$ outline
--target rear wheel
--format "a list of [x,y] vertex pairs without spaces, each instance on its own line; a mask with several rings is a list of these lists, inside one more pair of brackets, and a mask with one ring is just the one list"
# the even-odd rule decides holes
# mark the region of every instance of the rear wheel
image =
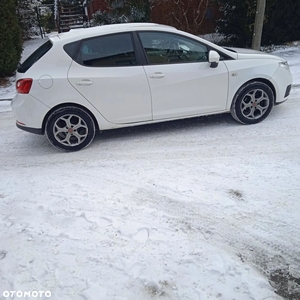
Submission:
[[67,107],[63,107],[56,110],[50,115],[46,123],[45,130],[46,136],[50,143],[55,147],[61,150],[72,151],[77,151],[82,149],[88,146],[94,139],[96,130],[94,121],[88,112],[83,109],[76,107],[69,106]]
[[267,84],[260,82],[250,82],[244,86],[238,91],[233,100],[231,108],[231,113],[234,119],[243,124],[254,124],[259,122],[265,119],[270,113],[274,105],[274,94],[271,88]]

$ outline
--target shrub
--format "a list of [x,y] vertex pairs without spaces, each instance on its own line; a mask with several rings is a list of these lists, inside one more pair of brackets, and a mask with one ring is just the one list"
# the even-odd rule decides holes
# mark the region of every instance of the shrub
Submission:
[[16,14],[16,0],[1,0],[0,21],[0,41],[1,39],[0,48],[0,77],[4,77],[13,75],[16,69],[21,56],[22,50],[22,45],[21,30],[18,23],[18,18]]
[[108,11],[104,10],[105,11],[97,11],[93,16],[93,25],[100,25],[121,23],[134,22],[150,22],[150,5],[149,0],[132,0],[128,1],[114,0],[107,0],[108,6]]

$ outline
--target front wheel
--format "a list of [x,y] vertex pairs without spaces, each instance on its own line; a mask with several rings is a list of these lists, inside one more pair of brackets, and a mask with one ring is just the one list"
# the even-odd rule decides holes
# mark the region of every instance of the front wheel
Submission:
[[232,104],[231,109],[231,113],[234,119],[243,124],[254,124],[260,122],[266,118],[270,113],[273,108],[274,104],[274,94],[271,88],[267,84],[260,82],[250,82],[244,86],[239,89],[234,98]]
[[94,139],[96,130],[94,121],[88,112],[78,107],[67,106],[69,107],[65,107],[59,108],[53,112],[48,118],[46,122],[45,131],[46,136],[49,142],[55,147],[61,150],[72,151],[77,151],[82,149],[88,146]]

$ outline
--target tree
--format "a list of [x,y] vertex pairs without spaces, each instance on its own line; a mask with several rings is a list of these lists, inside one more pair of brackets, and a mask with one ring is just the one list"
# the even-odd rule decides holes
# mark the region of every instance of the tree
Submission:
[[149,0],[108,0],[108,10],[98,11],[93,15],[95,24],[97,25],[112,24],[116,23],[139,22],[150,22],[150,4]]
[[146,22],[150,20],[150,7],[149,0],[109,0],[109,7],[112,12],[117,16],[122,16],[130,22]]
[[41,1],[37,0],[18,0],[18,7],[17,5],[18,14],[20,25],[22,29],[22,34],[24,39],[28,39],[32,36],[38,34],[38,22],[36,12],[36,7],[38,7],[41,3]]
[[13,75],[16,69],[21,56],[22,50],[22,45],[21,30],[19,26],[18,19],[16,12],[16,0],[2,0],[1,4],[0,17],[0,41],[1,39],[0,48],[0,77],[4,77]]
[[281,0],[268,0],[267,2],[266,9],[264,27],[262,38],[262,44],[267,45],[284,43],[287,42],[300,40],[300,1],[290,0],[285,0],[283,4]]
[[201,26],[206,15],[206,11],[208,6],[209,0],[155,0],[154,5],[159,7],[160,9],[164,11],[165,16],[164,23],[167,24],[171,24],[177,28],[195,34],[199,34]]
[[[223,17],[217,21],[217,31],[225,36],[224,44],[232,46],[250,47],[252,39],[257,5],[257,0],[247,0],[243,1],[237,0],[214,0],[220,7]],[[300,1],[290,0],[268,0],[266,4],[261,44],[264,45],[270,45],[274,43],[278,44],[300,39]]]
[[216,4],[220,5],[220,10],[223,16],[221,19],[217,20],[217,32],[224,35],[223,43],[230,46],[247,47],[250,45],[252,34],[251,28],[251,24],[253,24],[253,19],[254,13],[253,4],[254,0],[247,0],[243,1],[235,0],[216,0]]
[[252,44],[252,48],[256,50],[260,50],[262,35],[263,30],[264,18],[266,4],[266,0],[257,0],[257,6],[255,18],[254,28],[253,33]]

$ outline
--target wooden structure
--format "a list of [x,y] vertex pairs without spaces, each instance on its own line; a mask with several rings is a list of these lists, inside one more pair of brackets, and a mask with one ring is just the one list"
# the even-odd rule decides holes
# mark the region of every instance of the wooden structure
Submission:
[[[157,0],[152,2],[151,3],[151,22],[169,25],[177,28],[197,35],[202,34],[214,33],[216,26],[216,20],[220,18],[221,14],[218,7],[210,0],[185,0],[181,1],[171,0]],[[84,0],[75,0],[71,1],[61,0],[55,0],[57,9],[56,21],[59,32],[67,31],[73,28],[80,28],[87,24],[89,18],[91,20],[94,13],[99,10],[109,10],[107,0],[94,0],[89,3],[87,8],[84,9],[83,4]]]
[[81,0],[68,2],[69,1],[55,0],[55,17],[58,30],[58,32],[65,32],[70,30],[71,29],[79,28],[83,28],[87,19],[83,5],[83,3]]

